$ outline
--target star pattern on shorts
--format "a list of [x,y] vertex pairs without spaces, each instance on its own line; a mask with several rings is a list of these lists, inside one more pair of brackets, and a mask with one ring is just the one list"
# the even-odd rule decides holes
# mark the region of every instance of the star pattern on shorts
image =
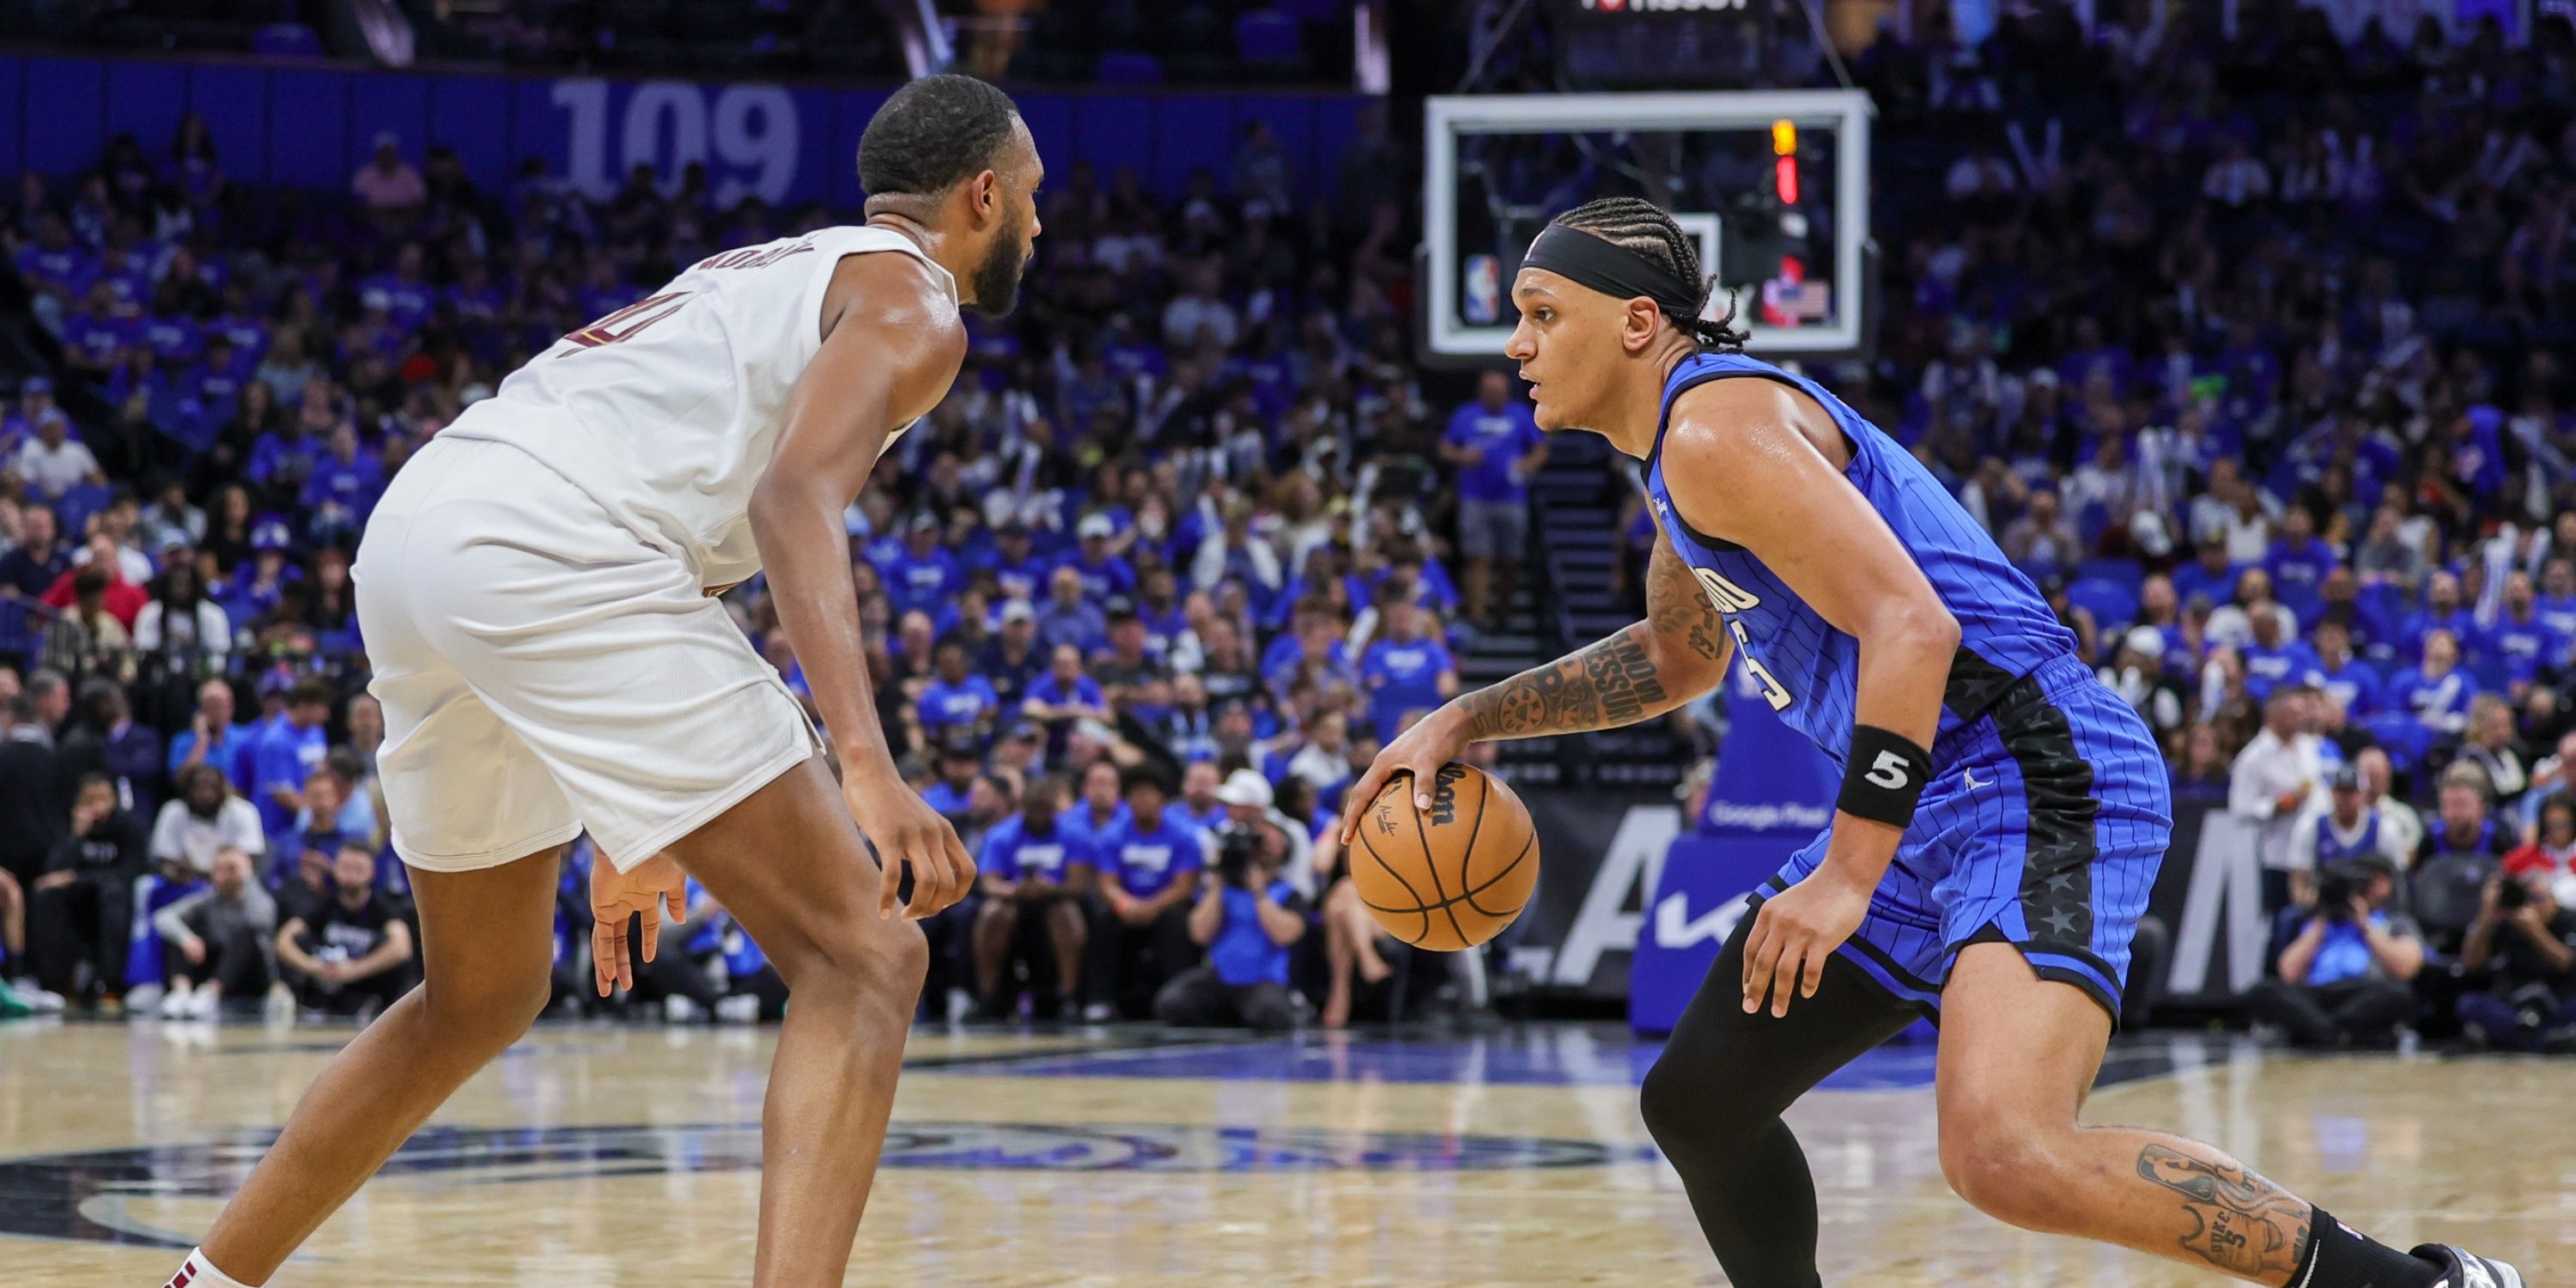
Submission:
[[2078,919],[2072,911],[2064,906],[2039,919],[2045,924],[2051,927],[2061,936],[2069,936],[2073,934]]

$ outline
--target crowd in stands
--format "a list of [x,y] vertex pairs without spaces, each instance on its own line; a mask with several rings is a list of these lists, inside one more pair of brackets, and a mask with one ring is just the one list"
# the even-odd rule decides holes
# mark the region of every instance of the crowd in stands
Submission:
[[[1406,232],[1385,183],[1401,162],[1376,126],[1346,157],[1342,202],[1291,192],[1275,137],[1247,130],[1235,163],[1171,203],[1073,161],[1045,202],[1046,241],[1015,317],[978,326],[956,393],[898,443],[845,519],[881,720],[915,782],[986,858],[983,894],[937,923],[933,1009],[1040,1010],[1285,1024],[1315,1008],[1287,988],[1291,960],[1336,1023],[1392,973],[1321,837],[1342,792],[1387,736],[1456,689],[1450,645],[1492,610],[1489,573],[1521,540],[1507,516],[1486,515],[1459,584],[1446,557],[1454,493],[1495,511],[1521,508],[1537,434],[1501,379],[1436,417],[1408,358]],[[415,934],[372,763],[384,720],[370,697],[348,566],[371,509],[410,454],[523,361],[713,252],[839,221],[848,212],[711,205],[699,173],[665,193],[645,175],[599,200],[532,172],[508,192],[480,192],[445,153],[381,138],[339,202],[301,205],[235,189],[195,120],[158,149],[119,137],[97,169],[65,183],[27,175],[0,237],[60,371],[23,380],[0,422],[0,808],[0,951],[30,997],[204,1014],[278,990],[309,1010],[372,1011],[412,978]],[[781,999],[753,944],[704,904],[633,992],[676,1016],[774,1014]],[[757,578],[724,601],[797,694],[804,676]],[[561,1004],[576,1007],[586,928],[584,843],[563,876]]]
[[1940,474],[2046,593],[2091,660],[2166,740],[2180,799],[2220,803],[2254,829],[2277,934],[2257,1013],[2302,1043],[2387,1042],[2400,1024],[2493,1046],[2576,1048],[2576,831],[2559,824],[2576,777],[2576,387],[2563,356],[2576,326],[2576,28],[2544,13],[2529,44],[2510,43],[2496,23],[2336,32],[2325,10],[2282,3],[2236,5],[2233,31],[2213,7],[2109,5],[2092,40],[2055,6],[2008,14],[1992,39],[1968,46],[1936,19],[1918,43],[1884,37],[1851,65],[1880,108],[1878,230],[1888,270],[1883,345],[1875,367],[1836,384]]
[[[2249,2],[2224,34],[2191,6],[2126,6],[2088,40],[2059,9],[2013,16],[1985,43],[1887,37],[1851,64],[1880,102],[1878,230],[1886,267],[1876,355],[1816,372],[1947,480],[2168,746],[2179,799],[2232,811],[2254,832],[2279,933],[2257,1013],[2298,1042],[2383,1042],[2400,1026],[2498,1047],[2568,1046],[2576,1012],[2576,476],[2576,388],[2557,354],[2576,331],[2576,39],[2555,15],[2522,47],[2493,30],[2335,33],[2314,10]],[[1457,686],[1449,650],[1490,613],[1538,453],[1507,380],[1437,408],[1410,359],[1411,235],[1390,183],[1410,162],[1374,125],[1344,153],[1331,197],[1294,191],[1258,129],[1231,167],[1170,202],[1066,160],[1021,314],[980,330],[955,394],[900,444],[847,517],[882,720],[923,787],[984,858],[982,895],[937,923],[933,1005],[1274,1024],[1365,1009],[1403,969],[1350,899],[1323,822],[1381,742]],[[315,1006],[368,1007],[367,979],[408,971],[399,864],[387,862],[346,560],[373,498],[414,448],[524,358],[706,254],[833,220],[833,211],[712,207],[699,180],[590,198],[532,172],[506,192],[478,192],[452,160],[388,138],[339,209],[286,208],[231,189],[200,128],[154,153],[128,139],[76,182],[24,181],[5,228],[11,258],[100,423],[72,423],[69,390],[28,383],[0,425],[2,643],[42,669],[5,676],[0,769],[44,759],[48,776],[0,775],[0,946],[59,990],[96,996],[172,975],[240,997],[235,926],[302,945],[265,963]],[[636,991],[673,1014],[776,1012],[775,978],[710,901]],[[802,673],[756,581],[725,600],[793,689]],[[216,838],[250,833],[230,845],[276,905],[222,892]],[[561,916],[568,959],[584,941],[577,845]]]

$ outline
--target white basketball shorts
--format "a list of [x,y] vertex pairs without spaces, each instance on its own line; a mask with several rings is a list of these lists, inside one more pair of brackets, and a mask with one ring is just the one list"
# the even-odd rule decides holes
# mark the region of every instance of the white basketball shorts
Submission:
[[370,520],[353,567],[358,614],[387,728],[379,759],[397,855],[414,868],[446,872],[480,870],[567,843],[585,828],[620,871],[642,863],[821,749],[801,707],[672,547],[620,525],[581,489],[516,447],[488,440],[435,438],[399,472]]

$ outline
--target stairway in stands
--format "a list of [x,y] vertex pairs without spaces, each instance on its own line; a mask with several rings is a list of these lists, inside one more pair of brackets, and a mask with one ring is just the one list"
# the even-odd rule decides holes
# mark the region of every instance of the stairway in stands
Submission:
[[[1549,459],[1532,485],[1534,508],[1529,555],[1515,602],[1507,607],[1502,623],[1459,658],[1461,685],[1470,689],[1496,682],[1541,661],[1554,658],[1629,625],[1638,615],[1621,603],[1614,588],[1620,550],[1619,517],[1633,486],[1634,466],[1595,434],[1563,433],[1551,436]],[[1566,738],[1505,743],[1501,757],[1515,785],[1589,786],[1667,786],[1679,781],[1692,762],[1688,744],[1666,732],[1660,720],[1644,726]]]

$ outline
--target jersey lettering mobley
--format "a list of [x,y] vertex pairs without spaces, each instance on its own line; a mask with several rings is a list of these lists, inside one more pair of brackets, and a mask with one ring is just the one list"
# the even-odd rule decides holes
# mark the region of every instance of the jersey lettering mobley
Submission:
[[[747,517],[751,496],[775,452],[791,390],[821,346],[821,318],[827,289],[841,258],[865,253],[906,253],[926,266],[953,304],[955,279],[902,233],[870,226],[841,226],[709,256],[645,299],[575,330],[506,378],[492,397],[475,404],[440,436],[507,442],[556,471],[640,537],[683,558],[705,587],[724,587],[750,578],[761,568]],[[889,448],[909,425],[887,436]]]

